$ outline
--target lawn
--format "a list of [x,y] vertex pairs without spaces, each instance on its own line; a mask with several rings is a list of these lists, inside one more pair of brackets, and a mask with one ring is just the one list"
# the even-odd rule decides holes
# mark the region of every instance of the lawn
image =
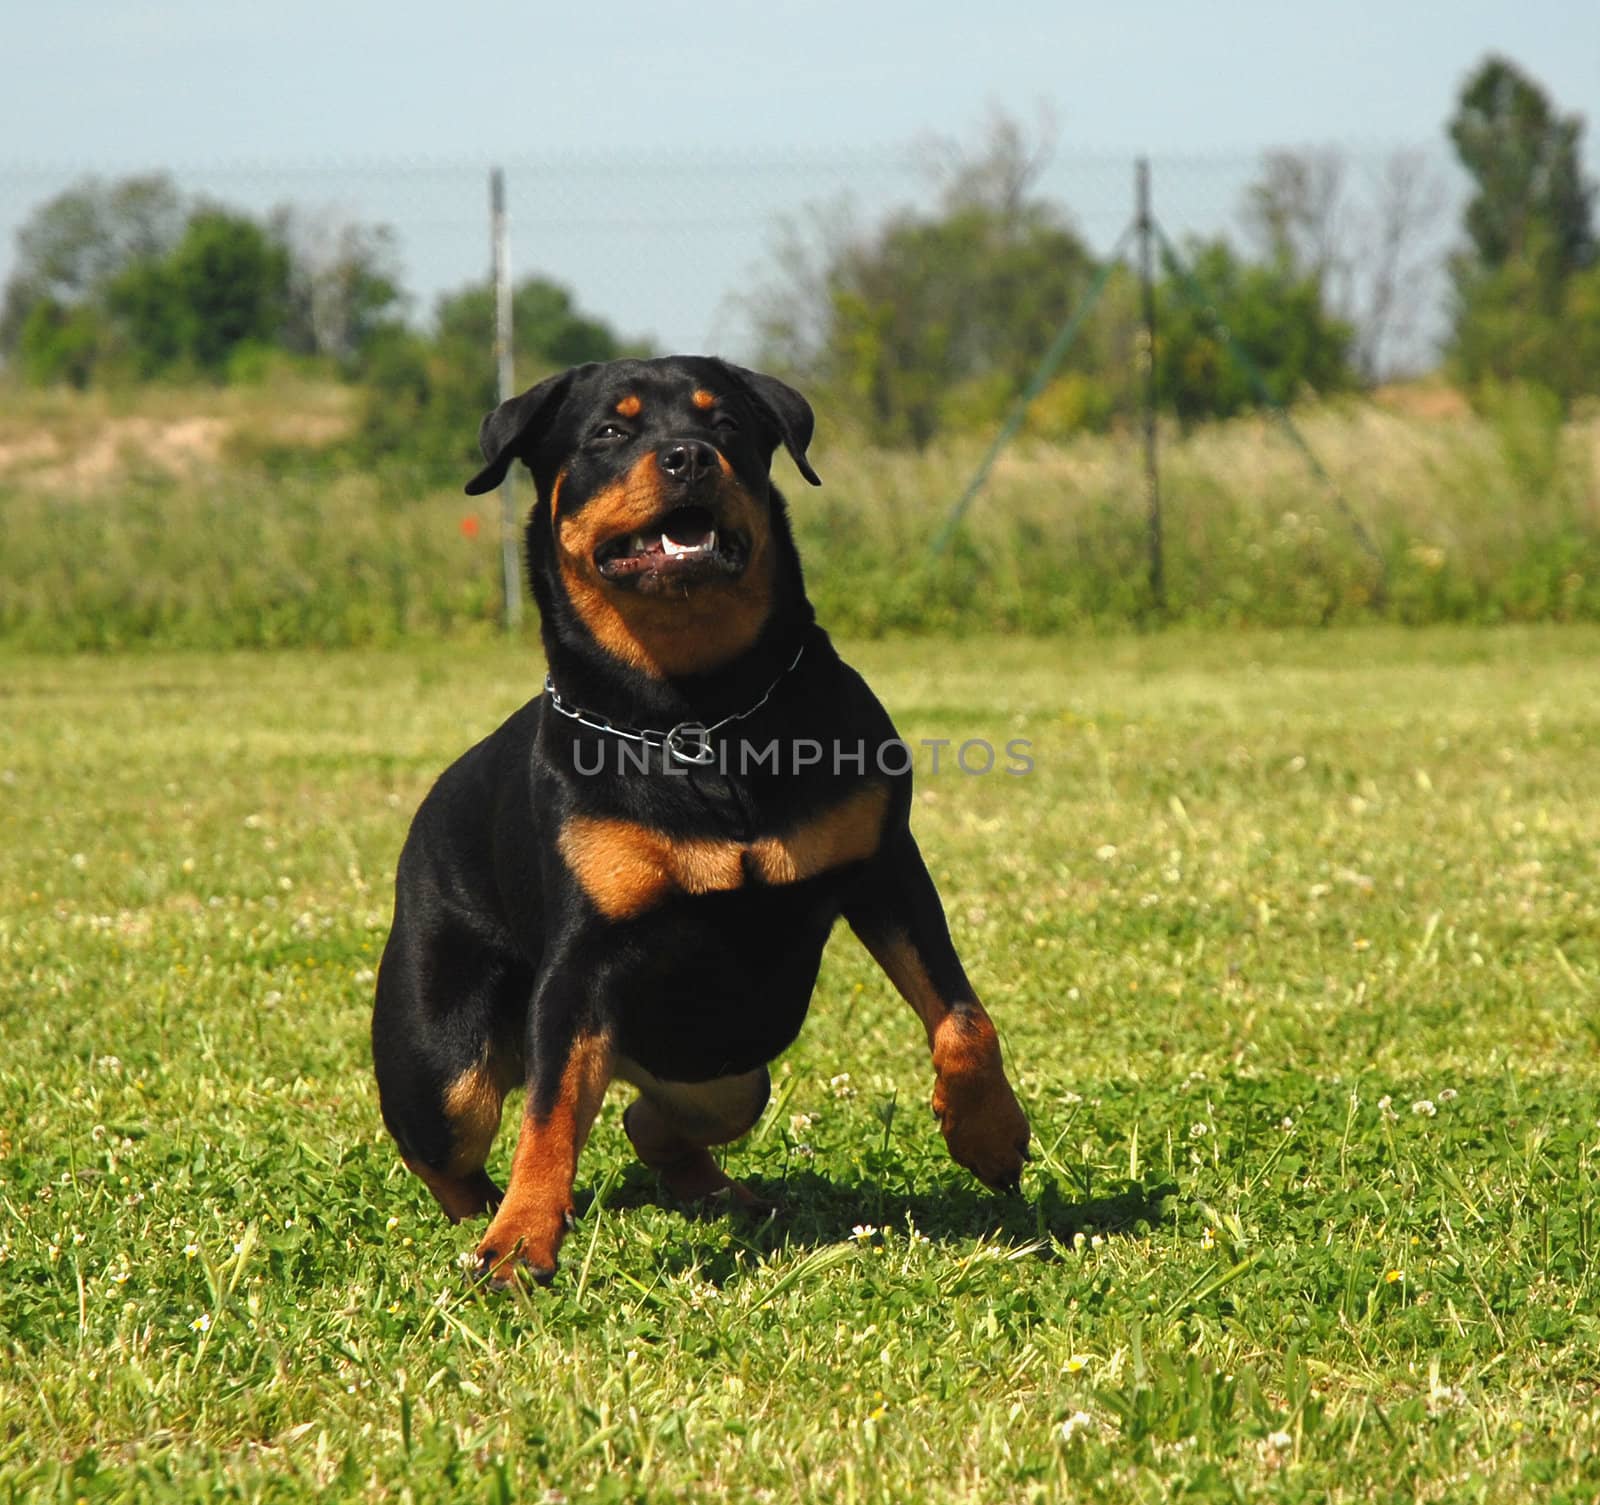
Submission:
[[777,1066],[773,1107],[727,1165],[784,1206],[771,1223],[686,1218],[630,1158],[614,1092],[579,1169],[579,1219],[553,1287],[499,1295],[467,1284],[455,1261],[476,1235],[447,1226],[380,1128],[365,1034],[395,855],[430,778],[538,684],[526,649],[459,644],[380,652],[0,659],[0,1499],[968,1500],[1091,1499],[1594,1499],[1600,1492],[1600,630],[1576,627],[867,643],[851,652],[911,738],[1031,739],[1032,774],[964,776],[920,749],[916,827],[1033,1123],[1036,1153],[1018,1197],[991,1197],[949,1161],[926,1107],[930,1078],[919,1026],[846,932],[830,946],[807,1033]]

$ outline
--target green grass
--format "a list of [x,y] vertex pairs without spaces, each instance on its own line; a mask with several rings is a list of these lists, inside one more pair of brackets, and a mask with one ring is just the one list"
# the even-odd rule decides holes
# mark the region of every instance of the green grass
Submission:
[[772,1225],[684,1218],[630,1160],[613,1094],[579,1170],[579,1218],[553,1288],[500,1296],[466,1285],[454,1261],[476,1235],[446,1225],[380,1129],[365,1040],[372,970],[386,930],[391,870],[412,809],[437,771],[537,684],[537,664],[503,645],[370,653],[3,660],[0,683],[0,1499],[754,1500],[1593,1499],[1600,1491],[1600,1227],[1600,631],[1574,628],[866,644],[852,653],[912,737],[1031,737],[1033,776],[923,777],[915,821],[969,968],[999,1024],[1038,1147],[1020,1198],[991,1198],[949,1162],[925,1106],[930,1080],[919,1028],[847,933],[830,947],[807,1032],[776,1069],[775,1106],[727,1164],[787,1206]]

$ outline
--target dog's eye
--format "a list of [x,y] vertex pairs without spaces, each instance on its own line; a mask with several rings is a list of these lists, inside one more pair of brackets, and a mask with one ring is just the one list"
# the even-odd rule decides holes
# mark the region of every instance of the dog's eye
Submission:
[[739,420],[730,413],[724,411],[716,415],[712,425],[715,430],[721,433],[730,434],[738,432],[740,428]]
[[616,423],[609,422],[600,426],[591,437],[596,441],[609,442],[625,439],[629,437],[628,430]]

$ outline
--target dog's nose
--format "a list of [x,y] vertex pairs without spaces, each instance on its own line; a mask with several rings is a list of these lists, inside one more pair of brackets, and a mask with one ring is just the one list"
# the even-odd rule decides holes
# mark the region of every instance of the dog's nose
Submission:
[[662,471],[670,478],[687,484],[692,483],[717,469],[716,453],[708,444],[694,440],[682,440],[673,442],[658,452],[658,463]]

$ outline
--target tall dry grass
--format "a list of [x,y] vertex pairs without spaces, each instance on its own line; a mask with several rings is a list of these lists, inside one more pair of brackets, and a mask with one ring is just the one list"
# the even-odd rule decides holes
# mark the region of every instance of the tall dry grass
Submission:
[[[814,492],[777,460],[822,620],[841,633],[1112,628],[1167,620],[1289,627],[1374,616],[1401,622],[1600,619],[1600,414],[1564,421],[1531,392],[1506,391],[1475,413],[1447,393],[1401,393],[1387,403],[1349,402],[1296,413],[1296,424],[1387,561],[1383,578],[1325,486],[1274,424],[1262,416],[1162,437],[1166,605],[1159,613],[1149,591],[1142,456],[1131,435],[1087,436],[1062,447],[1026,439],[1002,457],[951,546],[936,559],[929,546],[985,448],[982,437],[958,438],[923,453],[874,451],[825,421],[812,457],[827,484]],[[0,640],[34,649],[368,643],[493,630],[500,611],[496,500],[465,498],[453,479],[396,464],[362,469],[344,457],[351,402],[338,388],[26,397],[0,415]]]

